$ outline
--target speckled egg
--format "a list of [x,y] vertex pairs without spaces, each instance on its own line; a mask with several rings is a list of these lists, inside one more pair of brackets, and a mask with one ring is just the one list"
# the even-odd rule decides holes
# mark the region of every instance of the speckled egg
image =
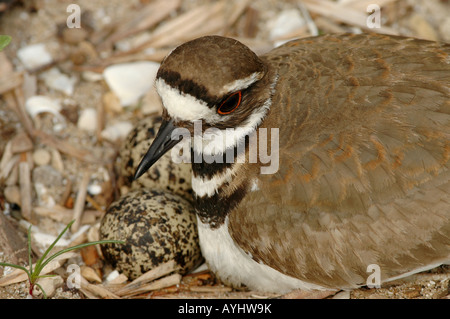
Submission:
[[135,172],[141,160],[146,153],[154,139],[159,128],[162,120],[161,116],[150,116],[140,121],[130,133],[126,139],[120,152],[117,164],[117,169],[119,173],[119,186],[125,185],[129,187],[133,190],[142,188],[166,190],[190,200],[192,199],[191,176],[192,169],[190,163],[173,163],[171,156],[171,150],[163,156],[144,174],[138,180],[133,180]]
[[148,190],[142,189],[128,193],[110,205],[102,220],[99,232],[101,240],[112,239],[125,241],[125,244],[109,244],[101,245],[102,252],[106,260],[132,280],[146,272],[163,263],[173,260],[180,266],[180,273],[185,274],[201,263],[202,259],[198,242],[198,238],[195,213],[191,203],[177,195],[158,190]]

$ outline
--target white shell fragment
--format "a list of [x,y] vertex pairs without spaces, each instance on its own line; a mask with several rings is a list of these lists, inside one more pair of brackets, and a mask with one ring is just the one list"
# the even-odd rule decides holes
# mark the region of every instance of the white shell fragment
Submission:
[[27,111],[32,118],[36,117],[38,114],[47,112],[53,114],[57,117],[63,122],[63,118],[60,113],[61,106],[59,101],[46,96],[36,95],[26,100],[25,106]]
[[58,91],[62,92],[68,96],[72,95],[74,91],[74,86],[77,81],[76,77],[70,77],[65,74],[61,73],[58,68],[55,67],[41,74],[42,79],[43,79],[48,87]]
[[[20,219],[19,223],[24,229],[28,229],[32,225],[31,234],[31,239],[33,243],[35,243],[41,253],[44,253],[47,248],[54,242],[57,237],[56,235],[51,235],[46,232],[42,230],[37,226],[32,224],[24,219]],[[58,240],[54,247],[67,247],[71,241],[65,238],[67,236],[64,236]],[[62,255],[70,259],[70,251],[69,253]],[[62,227],[61,229],[60,231],[62,231]]]
[[52,56],[47,50],[45,44],[41,43],[27,46],[22,48],[17,51],[17,55],[27,70],[31,70],[36,69],[45,65],[50,64],[53,60]]
[[151,62],[134,62],[132,63],[128,63],[113,65],[106,68],[103,74],[106,82],[110,88],[118,97],[122,106],[126,107],[137,103],[140,98],[154,85],[156,74],[159,67],[159,63]]

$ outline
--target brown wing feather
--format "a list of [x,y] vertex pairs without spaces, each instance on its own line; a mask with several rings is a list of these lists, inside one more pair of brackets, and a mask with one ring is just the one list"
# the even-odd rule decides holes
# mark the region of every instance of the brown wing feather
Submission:
[[[286,274],[324,286],[337,287],[349,287],[366,283],[368,264],[379,264],[384,279],[450,259],[450,45],[410,39],[377,35],[340,35],[298,40],[277,49],[263,57],[272,65],[279,68],[279,79],[270,114],[263,127],[278,127],[278,123],[290,123],[280,127],[280,169],[275,175],[258,175],[260,189],[247,195],[238,208],[243,214],[230,214],[230,233],[238,244],[258,260]],[[292,62],[287,55],[295,56],[299,62]]]

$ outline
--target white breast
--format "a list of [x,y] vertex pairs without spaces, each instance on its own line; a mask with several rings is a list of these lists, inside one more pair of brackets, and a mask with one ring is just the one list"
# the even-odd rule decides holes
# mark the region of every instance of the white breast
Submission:
[[306,290],[317,289],[324,290],[326,288],[302,281],[292,277],[285,275],[266,265],[256,262],[252,257],[235,244],[228,231],[228,217],[226,217],[224,224],[216,229],[211,229],[208,224],[204,224],[197,218],[200,243],[202,253],[210,268],[221,280],[234,286],[239,286],[244,285],[253,290],[278,293],[285,293],[295,289],[301,289]]

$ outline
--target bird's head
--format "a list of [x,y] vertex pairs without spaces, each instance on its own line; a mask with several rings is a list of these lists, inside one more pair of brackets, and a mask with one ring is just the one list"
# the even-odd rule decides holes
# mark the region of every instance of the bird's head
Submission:
[[178,128],[183,128],[194,134],[194,123],[201,123],[202,133],[212,127],[221,130],[232,129],[237,130],[232,135],[229,144],[223,144],[225,148],[234,147],[240,138],[247,135],[259,125],[266,114],[270,104],[270,81],[266,79],[267,67],[261,59],[246,46],[234,39],[218,36],[206,36],[184,43],[172,51],[163,61],[157,73],[155,84],[164,106],[163,121],[155,139],[140,164],[135,175],[137,179],[163,155],[182,139],[172,139],[172,132]]

